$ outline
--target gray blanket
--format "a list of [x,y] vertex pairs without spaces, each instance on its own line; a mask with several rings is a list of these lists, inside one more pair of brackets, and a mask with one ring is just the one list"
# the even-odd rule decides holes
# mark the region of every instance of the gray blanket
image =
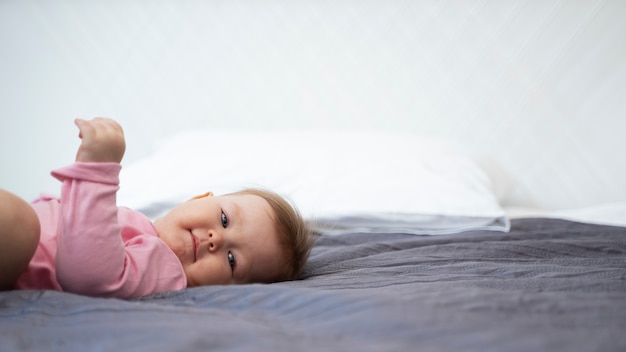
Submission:
[[0,293],[0,350],[117,351],[125,350],[152,351],[260,350],[417,351],[626,351],[626,228],[583,224],[560,220],[529,219],[513,221],[511,233],[479,231],[440,236],[425,236],[377,234],[352,234],[337,236],[320,236],[302,280],[268,285],[213,286],[159,294],[132,301],[91,298],[53,291],[21,291]]

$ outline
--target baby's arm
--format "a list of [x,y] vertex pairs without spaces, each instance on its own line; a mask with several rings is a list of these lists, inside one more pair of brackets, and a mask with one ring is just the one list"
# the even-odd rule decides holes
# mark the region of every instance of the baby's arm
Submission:
[[142,236],[140,230],[120,223],[116,198],[119,185],[120,162],[124,154],[125,143],[122,129],[114,120],[99,118],[89,121],[76,119],[76,124],[80,130],[81,144],[78,150],[75,164],[53,171],[53,176],[62,181],[60,229],[57,238],[56,272],[58,281],[64,291],[93,296],[111,296],[121,298],[137,297],[156,292],[187,287],[182,268],[174,253],[155,236],[148,235]]
[[79,129],[82,140],[76,156],[76,164],[54,171],[53,175],[63,182],[61,200],[61,228],[58,235],[56,264],[58,280],[64,290],[76,293],[91,295],[118,295],[128,273],[126,255],[117,216],[116,195],[118,189],[120,165],[125,149],[124,135],[121,126],[111,119],[98,118],[89,121],[77,119],[75,122]]
[[82,140],[76,156],[76,162],[108,162],[121,163],[125,150],[125,141],[123,131],[120,125],[112,119],[104,118],[96,118],[91,120],[76,119],[75,122],[80,131],[79,136]]

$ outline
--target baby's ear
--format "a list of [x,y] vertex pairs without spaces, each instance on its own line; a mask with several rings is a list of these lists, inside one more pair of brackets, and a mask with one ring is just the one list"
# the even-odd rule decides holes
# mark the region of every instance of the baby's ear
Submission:
[[191,199],[189,200],[193,200],[202,198],[206,197],[213,196],[213,192],[208,192],[195,196]]

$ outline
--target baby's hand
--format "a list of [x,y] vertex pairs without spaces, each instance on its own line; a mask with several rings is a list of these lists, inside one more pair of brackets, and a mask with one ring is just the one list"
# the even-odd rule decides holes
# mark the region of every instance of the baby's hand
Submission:
[[79,136],[82,140],[76,156],[76,162],[113,162],[120,163],[123,157],[125,150],[125,141],[122,127],[118,123],[111,119],[107,118],[95,118],[91,120],[76,119],[74,121],[80,132]]

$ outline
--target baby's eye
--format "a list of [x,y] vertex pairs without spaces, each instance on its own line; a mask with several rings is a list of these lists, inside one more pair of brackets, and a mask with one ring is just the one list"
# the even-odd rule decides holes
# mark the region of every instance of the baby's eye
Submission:
[[232,269],[234,270],[236,263],[235,259],[233,254],[229,251],[227,257],[228,255],[228,261],[231,268]]
[[221,222],[223,227],[226,228],[228,225],[228,218],[222,210],[221,217]]

